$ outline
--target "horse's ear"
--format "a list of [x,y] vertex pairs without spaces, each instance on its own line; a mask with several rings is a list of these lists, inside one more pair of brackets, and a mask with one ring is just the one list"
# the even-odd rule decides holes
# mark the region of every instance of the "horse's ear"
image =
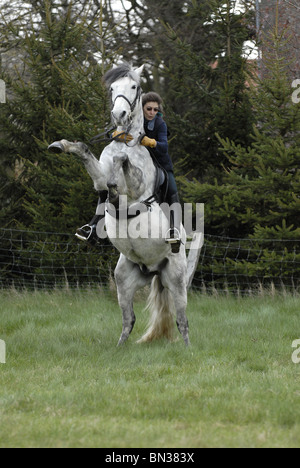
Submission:
[[140,78],[142,74],[144,69],[144,65],[142,65],[142,66],[135,70],[135,71]]

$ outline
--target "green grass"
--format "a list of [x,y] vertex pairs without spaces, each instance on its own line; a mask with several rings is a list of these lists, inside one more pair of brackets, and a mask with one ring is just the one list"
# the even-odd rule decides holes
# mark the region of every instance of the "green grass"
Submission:
[[1,293],[0,338],[6,341],[7,363],[0,365],[0,447],[141,447],[164,448],[221,447],[300,447],[300,365],[292,362],[292,341],[300,337],[300,299],[296,296],[255,297],[243,299],[192,295],[189,300],[188,313],[192,346],[186,350],[182,340],[172,343],[161,341],[145,345],[135,344],[145,328],[148,316],[143,310],[144,301],[136,305],[137,322],[129,341],[121,348],[116,347],[121,330],[121,317],[115,298],[107,293],[68,292],[36,293],[10,291]]

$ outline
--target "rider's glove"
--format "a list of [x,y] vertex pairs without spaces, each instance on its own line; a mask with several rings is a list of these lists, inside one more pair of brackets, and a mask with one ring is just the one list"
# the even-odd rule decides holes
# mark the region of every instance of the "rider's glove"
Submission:
[[157,141],[154,139],[149,138],[149,137],[146,136],[142,139],[141,144],[143,146],[152,148],[156,148],[157,144]]
[[133,140],[133,137],[129,134],[124,133],[126,132],[121,132],[115,131],[112,135],[112,136],[115,140],[116,141],[120,142],[124,142],[128,143]]

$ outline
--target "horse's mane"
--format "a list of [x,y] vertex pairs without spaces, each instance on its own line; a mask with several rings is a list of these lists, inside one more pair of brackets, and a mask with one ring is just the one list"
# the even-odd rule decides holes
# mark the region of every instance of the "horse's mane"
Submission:
[[122,78],[126,77],[130,77],[131,78],[139,84],[140,82],[140,78],[131,65],[127,62],[123,62],[122,64],[110,70],[104,75],[103,79],[107,87],[109,87],[115,82]]

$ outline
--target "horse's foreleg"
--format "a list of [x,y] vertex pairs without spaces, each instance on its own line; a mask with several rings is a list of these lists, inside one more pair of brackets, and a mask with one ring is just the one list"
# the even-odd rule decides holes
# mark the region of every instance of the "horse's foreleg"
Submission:
[[87,171],[94,183],[94,186],[97,191],[103,190],[107,190],[107,186],[104,166],[101,161],[97,160],[96,158],[87,146],[87,145],[81,142],[70,142],[66,140],[62,140],[52,143],[48,148],[48,150],[54,153],[68,153],[75,154],[80,157]]
[[122,253],[115,271],[115,278],[117,286],[118,297],[118,301],[122,311],[123,321],[122,333],[118,342],[118,346],[124,343],[128,338],[135,324],[135,316],[133,308],[133,301],[136,291],[150,282],[151,278],[144,276],[140,270],[139,266],[128,260]]

